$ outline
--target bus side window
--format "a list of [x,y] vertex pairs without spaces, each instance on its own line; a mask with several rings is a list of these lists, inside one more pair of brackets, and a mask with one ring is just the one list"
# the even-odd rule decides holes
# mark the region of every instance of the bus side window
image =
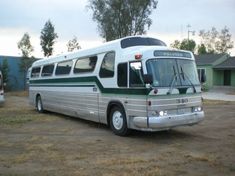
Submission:
[[109,78],[114,76],[114,70],[115,56],[115,52],[108,52],[110,53],[106,53],[102,62],[99,74],[100,78]]
[[41,75],[42,77],[47,76],[52,76],[52,75],[54,68],[54,64],[50,64],[52,65],[47,65],[43,66],[42,72]]
[[127,63],[122,63],[118,65],[118,69],[116,70],[118,70],[117,81],[119,87],[127,87]]
[[95,68],[97,61],[97,56],[93,56],[93,57],[78,59],[76,62],[74,69],[74,73],[78,73],[93,72]]
[[36,68],[32,68],[31,77],[34,78],[39,77],[40,72],[41,68],[42,67],[34,67]]
[[144,86],[143,75],[142,66],[141,62],[131,62],[130,65],[129,70],[129,74],[130,80],[129,78],[130,86],[131,87],[142,87]]
[[56,70],[55,74],[58,75],[65,75],[70,73],[72,65],[73,62],[71,61],[64,61],[66,62],[61,62],[57,64]]

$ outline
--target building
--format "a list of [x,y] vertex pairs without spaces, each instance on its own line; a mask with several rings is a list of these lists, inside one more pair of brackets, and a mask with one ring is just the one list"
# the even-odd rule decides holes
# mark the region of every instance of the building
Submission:
[[235,89],[235,57],[230,57],[229,55],[225,54],[202,54],[204,55],[199,55],[195,56],[198,71],[199,77],[200,81],[201,79],[201,75],[205,72],[206,76],[205,88],[208,89],[212,88],[214,86],[225,86],[234,87]]
[[26,88],[26,73],[24,73],[21,71],[20,70],[21,57],[9,56],[4,56],[0,55],[0,64],[1,68],[3,66],[3,62],[7,62],[8,68],[9,69],[8,74],[8,81],[6,86],[6,90],[16,91],[25,90]]

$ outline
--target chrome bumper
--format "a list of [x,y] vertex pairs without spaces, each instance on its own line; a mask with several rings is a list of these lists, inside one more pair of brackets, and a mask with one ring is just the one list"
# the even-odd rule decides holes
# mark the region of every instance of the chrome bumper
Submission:
[[178,126],[193,125],[198,123],[204,119],[204,113],[203,111],[201,112],[197,112],[188,114],[176,115],[172,116],[154,117],[134,117],[133,120],[134,126],[143,130],[149,131],[158,131],[172,128]]

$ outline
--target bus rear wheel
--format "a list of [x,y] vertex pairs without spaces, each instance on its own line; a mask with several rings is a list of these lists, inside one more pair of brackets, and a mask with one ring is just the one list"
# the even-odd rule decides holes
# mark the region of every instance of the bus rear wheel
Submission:
[[129,134],[129,130],[127,126],[127,122],[125,113],[123,109],[117,106],[113,107],[110,113],[110,126],[113,132],[117,135],[121,136],[125,136]]
[[39,113],[43,113],[44,109],[43,108],[42,100],[40,95],[38,95],[36,99],[36,108]]

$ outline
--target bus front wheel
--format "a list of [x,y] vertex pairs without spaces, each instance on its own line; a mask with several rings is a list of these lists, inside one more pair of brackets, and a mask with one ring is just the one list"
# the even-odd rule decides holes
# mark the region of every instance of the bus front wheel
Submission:
[[110,126],[113,132],[117,135],[121,136],[125,136],[129,134],[129,130],[127,126],[127,122],[125,113],[123,109],[117,106],[113,107],[110,113]]
[[39,113],[42,113],[44,111],[41,97],[39,94],[36,99],[36,108]]

